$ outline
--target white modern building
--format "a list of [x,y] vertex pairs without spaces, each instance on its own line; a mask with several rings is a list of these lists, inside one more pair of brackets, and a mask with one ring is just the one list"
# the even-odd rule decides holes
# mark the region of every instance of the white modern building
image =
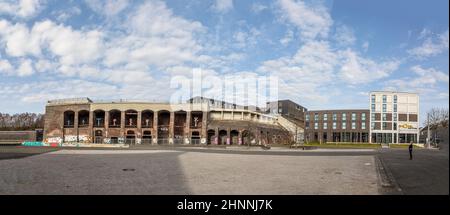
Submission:
[[374,91],[370,93],[370,138],[370,142],[373,143],[411,143],[409,142],[417,143],[419,139],[419,95],[416,93],[381,91]]

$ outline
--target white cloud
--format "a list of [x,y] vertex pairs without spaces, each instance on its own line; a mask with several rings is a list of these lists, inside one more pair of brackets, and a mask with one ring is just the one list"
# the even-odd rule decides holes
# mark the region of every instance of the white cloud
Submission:
[[319,37],[326,38],[333,23],[333,21],[327,9],[324,5],[308,5],[304,2],[300,0],[299,1],[289,0],[279,0],[278,2],[281,8],[282,18],[286,19],[291,23],[295,25],[300,31],[300,36],[304,39],[313,39]]
[[239,31],[234,33],[233,38],[235,42],[237,43],[233,44],[239,48],[243,48],[249,46],[253,46],[257,44],[257,38],[261,33],[260,31],[255,28],[251,28],[248,32],[244,31]]
[[432,31],[426,28],[424,28],[420,33],[417,39],[422,39],[428,37],[432,35]]
[[4,59],[0,59],[0,74],[7,74],[7,75],[12,73],[14,68],[13,67],[8,60]]
[[221,13],[225,13],[233,9],[233,0],[215,0],[215,2],[213,6],[212,5],[212,9],[216,11]]
[[259,3],[254,2],[256,3],[253,3],[251,7],[251,11],[255,13],[259,13],[264,10],[268,8],[267,6]]
[[16,17],[25,18],[31,17],[37,14],[42,9],[44,2],[43,0],[2,0],[0,3],[0,14],[6,14],[11,15]]
[[56,69],[56,63],[50,61],[45,59],[40,59],[34,64],[34,68],[35,68],[37,72],[51,72],[51,71]]
[[264,73],[269,73],[277,76],[280,80],[280,96],[284,96],[287,98],[311,102],[327,102],[329,94],[324,93],[336,78],[334,71],[337,64],[337,56],[326,41],[310,41],[302,46],[293,57],[284,57],[274,60],[265,61],[258,69],[259,72]]
[[4,20],[0,20],[0,41],[6,44],[6,53],[11,56],[16,57],[23,57],[29,55],[37,57],[40,57],[42,53],[42,49],[46,49],[52,55],[57,56],[62,64],[69,64],[67,65],[89,62],[93,61],[101,57],[102,49],[102,33],[96,30],[84,31],[78,31],[63,25],[57,25],[51,21],[47,20],[42,22],[35,23],[32,29],[28,29],[26,25],[22,24],[18,24],[12,25],[8,22]]
[[[425,38],[424,42],[419,46],[414,48],[407,51],[410,55],[419,59],[423,59],[441,54],[449,49],[449,30],[447,29],[446,31],[441,34],[437,34],[437,38],[429,37]],[[430,34],[425,34],[428,35]]]
[[5,20],[0,20],[0,43],[4,43],[6,47],[5,52],[9,55],[15,57],[21,57],[29,54],[32,55],[37,56],[41,54],[40,45],[40,39],[37,35],[33,35],[25,24],[17,24],[13,25]]
[[439,88],[438,83],[446,84],[448,92],[449,75],[445,73],[434,68],[424,68],[419,65],[415,65],[410,68],[415,75],[415,76],[412,75],[409,77],[391,80],[385,83],[385,89],[404,91],[417,92],[422,94],[422,96],[429,97],[434,97],[443,91]]
[[285,35],[281,40],[280,38],[280,43],[284,46],[285,46],[291,42],[294,38],[294,33],[293,31],[289,29],[289,31],[288,29]]
[[365,41],[362,45],[362,50],[365,52],[367,52],[369,48],[369,44],[370,45],[368,41]]
[[360,56],[355,52],[349,49],[346,50],[339,53],[342,60],[342,65],[340,69],[340,76],[342,80],[351,84],[358,84],[369,83],[375,81],[379,79],[388,77],[393,71],[397,70],[400,64],[400,61],[393,60],[384,62],[378,63],[370,59],[367,59]]
[[52,15],[56,17],[56,20],[62,23],[63,22],[64,22],[70,18],[74,16],[80,15],[82,11],[81,10],[79,7],[73,7],[59,11],[52,12]]
[[100,14],[102,14],[108,17],[110,17],[116,15],[128,7],[129,3],[129,0],[109,0],[105,1],[101,0],[85,0],[85,1],[90,8],[94,11]]
[[356,38],[354,34],[354,30],[348,26],[346,25],[338,25],[340,26],[336,27],[336,31],[334,36],[333,38],[337,43],[340,46],[350,46],[354,44],[356,40]]
[[24,60],[22,60],[17,70],[17,75],[21,77],[28,76],[32,75],[34,72],[34,70],[32,66],[32,61],[28,59]]

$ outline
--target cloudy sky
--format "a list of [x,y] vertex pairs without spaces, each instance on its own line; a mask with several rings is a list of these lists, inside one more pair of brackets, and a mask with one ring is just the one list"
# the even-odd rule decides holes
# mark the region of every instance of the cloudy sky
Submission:
[[230,74],[245,74],[261,76],[273,74],[279,77],[279,98],[290,99],[310,109],[368,108],[368,92],[375,90],[394,90],[420,92],[422,114],[431,107],[448,107],[449,95],[449,13],[447,0],[423,1],[398,0],[394,1],[383,0],[371,1],[350,0],[322,1],[280,0],[276,1],[236,0],[159,0],[137,1],[122,0],[100,1],[93,0],[77,1],[37,0],[0,0],[0,112],[44,112],[45,102],[50,99],[73,97],[89,97],[93,99],[140,99],[164,101],[168,100],[170,79],[175,75],[185,75],[189,77],[193,68],[200,68],[208,74],[223,76]]

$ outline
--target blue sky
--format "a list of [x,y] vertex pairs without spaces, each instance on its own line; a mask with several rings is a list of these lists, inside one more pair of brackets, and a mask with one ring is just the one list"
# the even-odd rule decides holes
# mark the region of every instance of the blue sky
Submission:
[[421,97],[421,116],[432,107],[448,107],[449,93],[449,25],[448,0],[424,1],[388,0],[370,1],[347,0],[339,1],[312,1],[290,0],[265,1],[207,0],[188,1],[176,0],[162,1],[158,0],[144,1],[113,0],[108,1],[0,0],[0,112],[44,112],[45,102],[50,99],[73,97],[89,97],[93,99],[125,99],[166,100],[172,89],[168,88],[171,78],[176,75],[190,76],[193,68],[200,68],[208,74],[219,76],[234,74],[246,74],[259,76],[276,75],[279,79],[279,99],[290,99],[310,109],[368,108],[368,92],[378,90],[393,90],[419,92]]

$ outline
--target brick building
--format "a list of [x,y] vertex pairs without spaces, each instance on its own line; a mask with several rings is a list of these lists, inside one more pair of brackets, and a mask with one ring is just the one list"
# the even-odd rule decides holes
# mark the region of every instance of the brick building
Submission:
[[327,110],[307,111],[305,114],[305,141],[310,142],[318,142],[322,143],[331,142],[369,142],[369,110],[361,109],[356,109],[352,110]]
[[66,99],[49,101],[46,107],[44,137],[45,141],[57,143],[68,142],[103,143],[155,144],[230,144],[234,145],[247,144],[251,141],[258,143],[281,143],[288,142],[290,138],[289,132],[278,124],[276,117],[261,112],[249,110],[235,105],[211,105],[211,100],[205,99],[191,99],[187,103],[177,104],[128,101],[113,101],[103,102],[99,101],[95,102],[87,98],[80,99]]

